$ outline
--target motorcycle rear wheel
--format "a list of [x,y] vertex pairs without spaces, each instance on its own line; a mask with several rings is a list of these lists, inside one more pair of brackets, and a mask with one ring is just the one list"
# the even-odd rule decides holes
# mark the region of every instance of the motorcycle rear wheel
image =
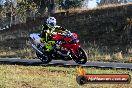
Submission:
[[52,59],[47,55],[42,55],[37,52],[36,53],[36,54],[38,58],[39,59],[45,64],[49,63]]
[[[83,48],[79,48],[76,53],[77,53],[77,57],[75,55],[73,55],[73,59],[76,63],[78,63],[78,64],[85,64],[87,62],[87,58],[88,58],[87,54]],[[78,58],[77,57],[78,57]]]

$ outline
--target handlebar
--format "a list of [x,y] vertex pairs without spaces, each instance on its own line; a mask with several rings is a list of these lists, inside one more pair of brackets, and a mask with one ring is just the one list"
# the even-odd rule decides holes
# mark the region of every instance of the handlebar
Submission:
[[71,31],[65,31],[69,34],[71,34]]

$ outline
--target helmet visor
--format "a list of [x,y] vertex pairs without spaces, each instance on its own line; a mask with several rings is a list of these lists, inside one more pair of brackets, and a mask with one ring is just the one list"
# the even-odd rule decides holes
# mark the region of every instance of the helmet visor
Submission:
[[56,23],[50,23],[51,28],[52,27],[56,26]]

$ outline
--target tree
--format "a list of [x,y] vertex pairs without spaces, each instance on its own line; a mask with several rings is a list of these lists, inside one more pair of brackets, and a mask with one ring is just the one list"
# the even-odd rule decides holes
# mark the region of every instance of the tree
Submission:
[[[46,8],[48,8],[48,12],[49,14],[53,14],[55,11],[55,0],[33,0],[36,4],[38,8],[38,12],[42,14],[45,12],[46,12]],[[30,0],[30,1],[31,1],[32,0]]]
[[55,12],[55,0],[49,0],[48,3],[49,1],[48,8],[48,13],[50,14],[54,14]]
[[59,4],[62,9],[68,9],[72,8],[81,7],[82,5],[82,1],[84,0],[59,0]]
[[101,5],[108,4],[114,4],[119,3],[119,0],[101,0],[100,3]]

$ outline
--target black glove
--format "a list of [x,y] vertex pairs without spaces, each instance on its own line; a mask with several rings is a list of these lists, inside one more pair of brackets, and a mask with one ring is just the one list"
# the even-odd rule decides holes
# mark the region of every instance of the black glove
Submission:
[[65,31],[66,31],[66,28],[62,27],[60,27],[60,30]]

